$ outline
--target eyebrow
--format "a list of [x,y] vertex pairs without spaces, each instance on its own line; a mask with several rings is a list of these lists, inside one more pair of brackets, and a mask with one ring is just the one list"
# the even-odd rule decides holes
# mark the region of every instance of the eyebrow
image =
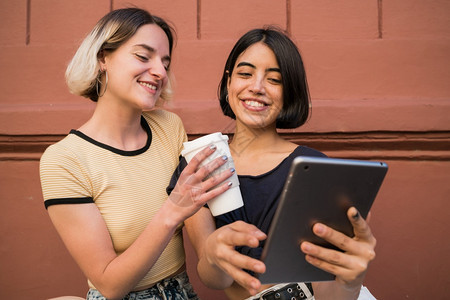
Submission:
[[[156,52],[154,48],[148,45],[144,44],[137,44],[132,47],[140,47],[145,49],[151,53],[155,53]],[[170,62],[171,62],[171,58],[168,54],[166,57],[165,55],[162,59],[167,61]]]
[[[251,68],[256,69],[256,68],[253,64],[246,62],[241,62],[237,65],[237,69],[239,67],[247,66]],[[276,72],[281,73],[281,72],[280,68],[269,68],[265,70],[267,71],[265,72]]]

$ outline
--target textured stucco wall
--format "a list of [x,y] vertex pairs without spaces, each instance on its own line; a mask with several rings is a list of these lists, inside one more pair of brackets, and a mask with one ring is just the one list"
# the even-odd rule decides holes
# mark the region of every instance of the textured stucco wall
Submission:
[[[0,200],[3,208],[0,217],[0,299],[43,299],[64,295],[84,295],[87,289],[84,277],[68,254],[52,226],[43,205],[38,175],[38,160],[46,146],[60,139],[72,128],[76,128],[88,119],[93,107],[89,101],[69,94],[64,82],[65,67],[82,39],[100,17],[110,10],[132,4],[144,8],[173,22],[177,30],[178,40],[174,55],[173,69],[177,82],[175,99],[169,108],[180,115],[191,138],[214,131],[233,132],[233,122],[221,115],[216,98],[217,85],[227,56],[237,38],[249,29],[267,24],[276,24],[290,32],[304,57],[313,104],[313,116],[305,127],[282,132],[291,140],[317,148],[331,156],[385,160],[391,168],[373,208],[371,225],[378,241],[377,258],[371,266],[365,283],[378,299],[443,299],[450,282],[448,275],[450,244],[445,235],[449,229],[450,131],[450,2],[441,0],[226,0],[121,1],[117,0],[1,0],[0,8]],[[206,289],[195,276],[195,258],[188,244],[189,268],[193,282],[203,299],[224,299],[222,293]]]

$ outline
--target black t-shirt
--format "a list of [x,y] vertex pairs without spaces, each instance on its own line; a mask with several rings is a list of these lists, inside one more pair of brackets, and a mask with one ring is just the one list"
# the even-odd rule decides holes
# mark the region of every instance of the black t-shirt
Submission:
[[[280,196],[293,160],[299,156],[304,156],[325,157],[324,154],[314,149],[303,146],[299,146],[277,166],[269,172],[257,176],[243,175],[238,175],[240,184],[240,188],[243,198],[244,206],[228,213],[221,215],[215,217],[216,227],[218,228],[236,221],[241,220],[247,223],[254,225],[267,234],[272,220],[279,202]],[[260,258],[265,241],[262,241],[258,248],[241,247],[237,247],[236,250],[241,253],[257,259]],[[173,175],[167,190],[168,195],[173,189],[182,171],[187,164],[184,158],[180,156],[180,163]]]
[[[301,156],[326,157],[326,155],[314,149],[303,146],[299,146],[277,166],[269,172],[257,176],[243,175],[238,175],[240,184],[240,188],[243,198],[244,206],[228,213],[221,215],[215,217],[216,227],[218,228],[239,220],[241,220],[254,225],[267,234],[272,220],[279,202],[279,198],[284,187],[285,181],[289,172],[292,162],[296,157]],[[244,246],[236,247],[237,251],[253,258],[260,259],[262,250],[266,241],[261,241],[259,246],[255,248]],[[187,163],[183,157],[180,157],[180,162],[172,177],[167,190],[168,195],[173,190],[182,171],[186,167]],[[310,283],[306,284],[313,295],[313,290]],[[252,271],[244,270],[253,275]]]
[[[216,227],[218,228],[236,221],[241,220],[247,223],[254,225],[267,234],[272,220],[279,202],[280,196],[293,160],[299,156],[305,156],[326,157],[323,153],[307,147],[299,146],[275,168],[268,172],[257,176],[243,175],[239,175],[240,188],[243,198],[244,206],[228,213],[221,215],[215,217]],[[237,247],[236,250],[241,253],[257,259],[260,258],[265,241],[261,241],[260,245],[256,248],[242,247]]]

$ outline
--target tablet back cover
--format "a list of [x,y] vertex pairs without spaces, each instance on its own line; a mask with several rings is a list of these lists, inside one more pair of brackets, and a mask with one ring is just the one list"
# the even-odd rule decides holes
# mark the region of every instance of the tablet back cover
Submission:
[[300,249],[300,243],[305,240],[330,248],[336,248],[312,233],[312,226],[319,221],[349,236],[353,236],[353,228],[345,213],[351,206],[355,206],[363,217],[366,218],[387,171],[387,165],[381,162],[309,157],[297,157],[293,162],[278,207],[271,225],[261,259],[266,265],[266,272],[257,276],[262,283],[305,282],[333,280],[334,275],[317,268],[306,262],[304,253]]

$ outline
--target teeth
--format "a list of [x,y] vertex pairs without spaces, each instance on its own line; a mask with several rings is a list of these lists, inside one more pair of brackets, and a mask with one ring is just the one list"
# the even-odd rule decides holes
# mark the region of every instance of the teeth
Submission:
[[246,105],[256,107],[261,107],[266,106],[262,103],[257,101],[247,100],[245,102]]
[[148,83],[143,82],[139,82],[139,84],[140,84],[151,89],[156,90],[157,88],[157,87]]

